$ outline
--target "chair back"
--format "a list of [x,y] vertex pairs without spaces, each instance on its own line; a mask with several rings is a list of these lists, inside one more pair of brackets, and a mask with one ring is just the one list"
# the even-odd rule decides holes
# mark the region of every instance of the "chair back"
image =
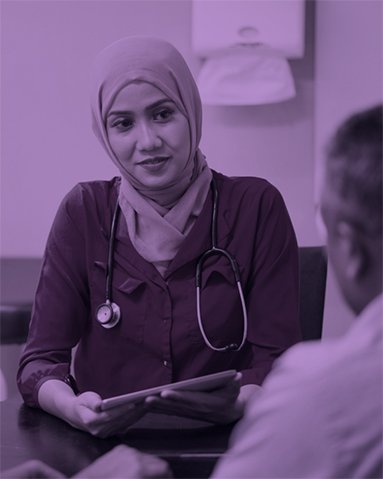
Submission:
[[310,247],[299,247],[300,281],[300,320],[304,341],[321,339],[323,324],[323,317],[327,270],[327,257],[325,249],[320,246],[314,246]]
[[22,257],[0,257],[0,264],[0,344],[21,344],[25,342],[28,334],[30,320],[33,301],[41,268],[42,262],[42,258]]

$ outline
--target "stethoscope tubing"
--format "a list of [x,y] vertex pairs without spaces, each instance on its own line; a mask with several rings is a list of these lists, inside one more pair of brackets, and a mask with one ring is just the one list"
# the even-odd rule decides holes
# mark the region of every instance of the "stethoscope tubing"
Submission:
[[114,212],[111,226],[111,230],[108,249],[107,271],[106,274],[106,290],[105,294],[106,298],[106,302],[112,303],[112,290],[113,270],[113,266],[114,246],[119,216],[120,210],[119,201],[117,200]]
[[[196,300],[197,318],[200,331],[206,345],[211,349],[218,352],[237,351],[241,350],[246,341],[248,329],[248,322],[247,311],[241,283],[239,268],[236,259],[227,250],[217,247],[217,222],[218,200],[218,191],[214,179],[212,179],[213,203],[211,225],[211,248],[205,251],[200,257],[197,262],[195,275],[196,289]],[[230,263],[234,276],[242,307],[243,327],[242,339],[240,344],[232,343],[222,347],[217,347],[212,344],[207,335],[203,325],[201,310],[201,285],[203,265],[206,259],[214,255],[219,255],[224,256]],[[113,327],[119,322],[121,315],[119,306],[113,302],[112,293],[113,269],[114,246],[120,209],[118,198],[117,200],[112,221],[109,241],[106,277],[106,289],[105,291],[106,301],[97,308],[96,318],[103,327],[109,329]]]
[[206,334],[205,330],[203,326],[201,314],[201,293],[200,286],[196,286],[196,294],[197,316],[198,323],[201,334],[204,340],[206,345],[211,349],[218,352],[237,351],[241,350],[246,340],[247,336],[248,324],[247,311],[244,297],[240,281],[236,282],[241,302],[243,317],[243,333],[241,342],[239,346],[237,344],[233,343],[227,345],[222,347],[217,347],[212,344],[208,338]]
[[[218,203],[218,190],[214,178],[212,180],[213,202],[211,225],[211,248],[205,251],[200,257],[197,263],[195,279],[196,285],[196,300],[197,318],[200,331],[206,345],[211,349],[218,352],[235,351],[241,350],[246,341],[248,329],[248,323],[247,310],[243,292],[238,264],[234,256],[230,254],[227,250],[217,247],[217,225]],[[234,275],[241,303],[242,310],[243,328],[242,338],[240,344],[232,343],[222,347],[215,347],[208,338],[203,325],[201,310],[201,286],[203,265],[206,259],[212,255],[225,256],[229,262]]]

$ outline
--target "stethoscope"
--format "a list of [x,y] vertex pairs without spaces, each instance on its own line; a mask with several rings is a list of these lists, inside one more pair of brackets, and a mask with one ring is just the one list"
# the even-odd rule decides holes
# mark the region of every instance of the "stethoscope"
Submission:
[[[211,349],[218,352],[237,351],[241,350],[246,340],[248,325],[247,312],[240,277],[239,268],[236,259],[227,250],[217,247],[217,221],[218,199],[218,192],[216,184],[213,178],[211,184],[213,195],[213,203],[211,225],[211,247],[202,254],[198,260],[196,267],[195,277],[196,285],[196,302],[197,316],[199,328],[206,345]],[[201,284],[203,265],[207,258],[214,255],[223,256],[229,261],[235,280],[237,286],[242,308],[243,324],[243,331],[241,343],[230,343],[222,347],[217,347],[212,344],[208,338],[204,329],[201,314]],[[105,328],[110,329],[117,325],[121,318],[121,311],[119,306],[113,302],[112,297],[113,261],[114,243],[120,210],[118,199],[117,201],[113,216],[108,251],[108,257],[106,283],[106,301],[99,306],[96,311],[96,320]]]

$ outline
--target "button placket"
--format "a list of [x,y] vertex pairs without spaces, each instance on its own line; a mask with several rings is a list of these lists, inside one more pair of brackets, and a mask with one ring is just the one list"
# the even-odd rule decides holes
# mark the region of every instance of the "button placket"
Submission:
[[166,288],[163,289],[163,293],[165,296],[163,305],[162,326],[163,332],[162,365],[166,368],[171,368],[171,353],[170,355],[171,347],[171,339],[170,335],[171,323],[171,309],[172,311],[170,293],[168,283],[166,283]]

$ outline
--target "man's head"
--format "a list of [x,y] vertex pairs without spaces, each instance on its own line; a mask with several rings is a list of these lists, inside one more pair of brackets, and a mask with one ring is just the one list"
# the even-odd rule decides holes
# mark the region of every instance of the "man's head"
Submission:
[[380,105],[351,116],[338,129],[329,144],[326,153],[325,171],[321,194],[321,211],[327,230],[328,253],[345,300],[355,313],[359,313],[369,302],[382,292],[382,132],[382,121],[383,109]]

